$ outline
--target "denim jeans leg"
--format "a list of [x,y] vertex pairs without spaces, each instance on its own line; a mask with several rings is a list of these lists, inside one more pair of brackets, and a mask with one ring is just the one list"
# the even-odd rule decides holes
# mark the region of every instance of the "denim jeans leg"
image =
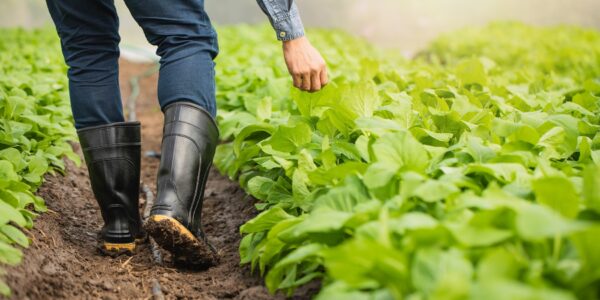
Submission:
[[118,78],[119,38],[118,29],[119,23],[113,0],[46,0],[48,8],[60,38],[64,59],[69,68],[68,72],[71,103],[76,128],[81,128],[124,121]]
[[204,9],[204,0],[124,0],[135,20],[142,28],[149,42],[158,47],[157,54],[161,57],[158,87],[158,98],[162,109],[174,101],[189,101],[199,105],[204,108],[214,117],[216,116],[214,59],[218,53],[218,46],[216,33]]

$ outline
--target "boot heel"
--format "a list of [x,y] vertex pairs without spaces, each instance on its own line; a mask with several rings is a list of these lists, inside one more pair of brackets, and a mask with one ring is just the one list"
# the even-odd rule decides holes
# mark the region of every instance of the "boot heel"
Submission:
[[112,243],[103,241],[99,241],[98,246],[98,251],[103,255],[109,256],[114,258],[123,255],[127,255],[129,256],[134,254],[136,249],[136,242],[126,243]]
[[115,257],[122,255],[133,255],[138,246],[146,242],[148,237],[146,235],[139,238],[137,238],[132,242],[109,242],[100,240],[98,247],[99,251],[103,254],[108,256]]
[[133,253],[136,248],[136,244],[135,242],[129,243],[113,243],[103,242],[102,245],[102,250],[108,254],[133,254]]
[[148,233],[163,248],[172,253],[175,261],[189,266],[198,268],[207,267],[218,264],[219,260],[219,256],[216,252],[213,246],[209,244],[206,240],[198,238],[177,220],[171,217],[162,215],[153,215],[148,220],[145,226]]

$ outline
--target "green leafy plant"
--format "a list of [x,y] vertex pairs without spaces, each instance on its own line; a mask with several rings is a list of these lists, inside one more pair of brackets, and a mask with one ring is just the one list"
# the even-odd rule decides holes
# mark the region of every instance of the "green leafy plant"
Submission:
[[597,299],[600,295],[600,249],[594,239],[600,234],[600,58],[600,33],[575,27],[538,28],[516,23],[496,23],[483,28],[472,28],[444,35],[413,60],[405,60],[395,53],[374,48],[363,41],[335,31],[313,31],[308,34],[327,59],[333,80],[322,92],[311,94],[292,90],[277,45],[263,46],[270,36],[269,28],[229,27],[220,29],[222,54],[218,61],[219,124],[225,143],[220,145],[214,162],[222,172],[239,181],[249,194],[262,201],[256,206],[262,212],[239,229],[245,235],[240,246],[240,259],[265,276],[268,289],[289,291],[318,277],[324,283],[317,299]]
[[[27,247],[31,241],[21,229],[31,229],[36,212],[46,211],[44,200],[34,193],[43,181],[43,176],[47,173],[62,172],[65,167],[62,159],[64,155],[79,164],[80,159],[73,151],[68,141],[76,139],[68,99],[68,91],[63,61],[55,32],[47,29],[30,31],[19,29],[2,29],[0,43],[0,239],[0,263],[14,265],[19,263],[22,258],[21,247]],[[11,290],[0,280],[0,294],[9,295]]]

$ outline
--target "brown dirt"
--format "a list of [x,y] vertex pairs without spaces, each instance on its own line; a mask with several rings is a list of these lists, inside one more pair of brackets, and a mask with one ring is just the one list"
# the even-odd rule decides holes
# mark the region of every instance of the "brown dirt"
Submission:
[[[251,274],[248,267],[239,265],[238,245],[240,241],[239,226],[256,214],[252,201],[240,187],[213,169],[207,183],[203,213],[204,228],[208,237],[221,253],[221,263],[217,266],[201,271],[178,269],[163,250],[165,261],[161,266],[154,262],[149,244],[142,245],[135,255],[113,258],[102,256],[96,250],[96,235],[102,224],[98,208],[92,194],[85,166],[78,168],[67,161],[67,176],[48,176],[37,194],[46,200],[49,211],[36,219],[34,228],[28,232],[33,244],[24,251],[24,261],[18,266],[7,269],[6,280],[13,292],[12,299],[153,299],[152,287],[158,282],[166,299],[279,299],[285,297],[280,294],[274,296],[269,294],[258,276]],[[137,102],[137,115],[142,124],[142,151],[160,151],[162,127],[162,117],[156,95],[157,74],[141,80],[141,93]],[[149,69],[149,65],[134,64],[123,61],[121,65],[121,83],[124,100],[130,94],[128,79]],[[158,159],[143,156],[141,179],[155,193]],[[294,299],[307,299],[315,292],[316,283],[295,292]],[[73,145],[79,153],[79,145]],[[143,206],[144,196],[140,195]]]

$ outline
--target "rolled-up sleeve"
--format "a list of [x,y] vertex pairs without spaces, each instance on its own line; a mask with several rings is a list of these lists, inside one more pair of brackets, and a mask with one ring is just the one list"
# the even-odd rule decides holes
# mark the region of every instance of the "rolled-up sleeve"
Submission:
[[304,36],[304,28],[298,9],[294,0],[256,0],[262,10],[269,18],[270,23],[276,31],[277,39],[282,41],[291,40],[299,37]]

